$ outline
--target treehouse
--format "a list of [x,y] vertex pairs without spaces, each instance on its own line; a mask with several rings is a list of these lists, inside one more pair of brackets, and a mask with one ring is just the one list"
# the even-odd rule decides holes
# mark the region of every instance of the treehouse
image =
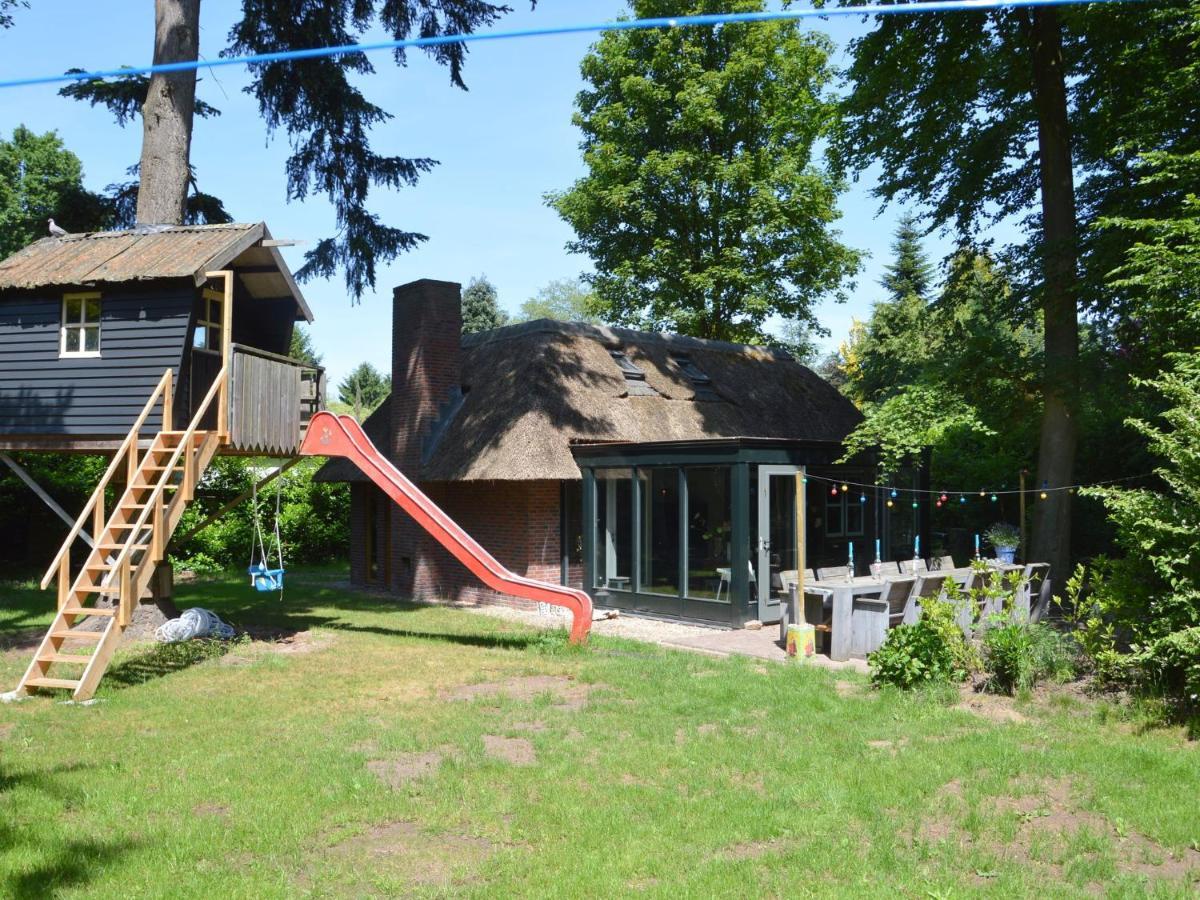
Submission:
[[164,399],[140,424],[148,436],[159,430],[185,429],[223,371],[217,403],[200,426],[221,432],[222,452],[291,455],[299,447],[304,424],[322,401],[322,371],[287,357],[295,321],[312,321],[311,313],[264,223],[143,228],[133,231],[87,233],[40,240],[0,263],[0,450],[114,452],[121,446],[147,400],[163,380]]
[[17,690],[69,688],[79,700],[91,696],[141,598],[170,596],[169,566],[161,566],[169,542],[208,465],[218,453],[292,457],[298,453],[308,420],[323,404],[323,371],[287,356],[295,323],[313,318],[266,225],[261,223],[174,227],[151,226],[129,231],[69,235],[40,240],[0,263],[0,457],[53,508],[56,504],[3,450],[110,454],[108,467],[77,519],[56,508],[71,528],[41,583],[57,585],[58,612]]

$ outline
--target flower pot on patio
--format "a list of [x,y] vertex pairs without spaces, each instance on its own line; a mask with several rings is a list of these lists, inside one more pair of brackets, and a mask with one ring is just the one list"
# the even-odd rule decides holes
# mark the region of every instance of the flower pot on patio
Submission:
[[997,559],[1001,562],[1007,564],[1013,564],[1017,547],[1015,546],[996,546]]

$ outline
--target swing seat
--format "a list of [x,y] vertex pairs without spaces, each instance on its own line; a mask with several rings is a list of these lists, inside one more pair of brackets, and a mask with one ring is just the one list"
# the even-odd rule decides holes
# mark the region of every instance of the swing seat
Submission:
[[249,567],[248,571],[253,587],[260,592],[268,592],[277,591],[283,589],[285,572],[284,568],[274,569],[267,569],[265,565],[261,563],[254,566]]

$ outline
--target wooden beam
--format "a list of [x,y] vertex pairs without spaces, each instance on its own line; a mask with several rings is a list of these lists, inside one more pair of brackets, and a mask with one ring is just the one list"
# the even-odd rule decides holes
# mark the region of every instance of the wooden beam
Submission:
[[[0,452],[0,460],[5,464],[57,515],[70,527],[74,527],[76,520],[67,513],[32,477],[29,473],[6,453]],[[81,530],[78,536],[90,546],[94,546],[92,538]]]
[[172,545],[185,543],[197,534],[211,525],[228,512],[302,460],[302,457],[294,457],[283,464],[252,487],[244,491],[232,500],[210,515],[180,538],[171,540]]

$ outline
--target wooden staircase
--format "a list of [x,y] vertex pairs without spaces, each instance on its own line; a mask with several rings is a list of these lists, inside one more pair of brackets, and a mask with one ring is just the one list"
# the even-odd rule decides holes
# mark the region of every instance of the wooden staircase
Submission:
[[[41,582],[43,590],[56,577],[58,588],[58,609],[54,619],[16,690],[19,695],[38,689],[71,689],[75,700],[88,700],[94,693],[142,596],[146,591],[198,483],[220,446],[226,441],[228,368],[222,368],[185,431],[171,430],[173,373],[168,368],[121,446]],[[70,549],[90,520],[92,528],[90,554],[72,578]],[[164,429],[156,432],[144,453],[140,452],[140,433],[155,406],[161,402]],[[108,516],[104,515],[106,489],[124,463],[127,483]],[[200,430],[198,426],[216,397],[220,398],[217,430]]]

